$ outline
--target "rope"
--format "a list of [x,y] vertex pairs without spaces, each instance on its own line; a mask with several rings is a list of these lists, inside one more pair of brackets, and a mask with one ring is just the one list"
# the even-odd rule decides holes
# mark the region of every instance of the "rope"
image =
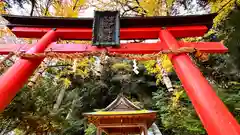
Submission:
[[[74,59],[78,59],[83,58],[87,56],[102,56],[103,52],[101,52],[97,51],[99,52],[94,52],[76,53],[69,54],[63,53],[48,52],[44,53],[35,53],[13,52],[15,55],[24,59],[32,59],[41,58],[39,59],[45,58],[56,59],[54,58],[61,59],[69,59],[73,60]],[[121,54],[105,52],[103,53],[106,53],[106,56],[122,58],[125,58],[133,60],[143,60],[141,61],[148,60],[156,60],[160,55],[165,54],[173,54],[177,55],[183,53],[193,53],[198,51],[195,48],[191,47],[183,47],[176,50],[163,50],[157,53],[141,55],[131,54]]]

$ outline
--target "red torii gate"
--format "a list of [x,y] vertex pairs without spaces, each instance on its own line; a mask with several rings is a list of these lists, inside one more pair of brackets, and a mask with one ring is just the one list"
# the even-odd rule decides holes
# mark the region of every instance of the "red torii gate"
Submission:
[[[160,50],[167,49],[176,50],[182,47],[194,47],[202,52],[211,53],[222,53],[227,52],[227,48],[218,42],[210,42],[190,43],[177,41],[176,38],[183,37],[187,37],[202,36],[212,24],[212,20],[217,14],[211,14],[209,15],[170,17],[159,17],[137,18],[121,18],[120,39],[160,39],[159,43],[143,43],[121,44],[119,48],[105,47],[107,48],[100,48],[89,45],[76,45],[71,44],[67,45],[63,44],[50,44],[60,38],[66,40],[70,39],[87,40],[92,40],[92,19],[55,18],[51,17],[46,18],[42,17],[28,17],[3,15],[10,23],[8,26],[17,37],[34,38],[42,38],[34,46],[30,47],[27,45],[10,45],[0,46],[0,54],[7,54],[20,48],[28,53],[41,53],[51,48],[51,51],[66,53],[99,51],[106,50],[110,52],[121,53],[147,54],[162,51]],[[169,54],[169,55],[177,74],[181,81],[196,111],[209,135],[240,135],[240,130],[237,122],[220,99],[217,96],[211,86],[185,52],[179,55]],[[39,65],[43,59],[20,59],[2,75],[0,79],[0,111],[3,111],[6,106],[10,103],[17,93]]]

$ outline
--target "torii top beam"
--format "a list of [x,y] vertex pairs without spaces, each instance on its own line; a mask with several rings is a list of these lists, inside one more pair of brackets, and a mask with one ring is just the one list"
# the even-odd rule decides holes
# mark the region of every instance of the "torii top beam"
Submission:
[[[179,16],[167,16],[145,17],[121,17],[120,20],[120,27],[123,28],[137,28],[156,27],[161,28],[159,27],[184,26],[196,26],[203,25],[208,27],[209,29],[212,25],[212,20],[216,17],[217,13],[212,13],[214,14],[197,15]],[[6,19],[9,23],[7,26],[10,28],[17,27],[37,27],[62,28],[92,28],[93,20],[93,18],[76,18],[54,17],[33,17],[27,16],[7,15],[2,15],[2,17]]]
[[[200,15],[178,16],[169,16],[147,17],[124,17],[120,18],[120,39],[124,40],[135,39],[155,39],[159,38],[159,32],[162,27],[166,27],[175,37],[187,37],[202,36],[212,25],[212,19],[218,14],[207,14],[205,15]],[[19,37],[30,38],[41,38],[45,33],[53,28],[58,28],[58,35],[61,39],[72,40],[70,39],[76,40],[74,39],[83,40],[92,40],[92,30],[93,18],[74,18],[52,17],[31,17],[27,16],[5,15],[1,15],[9,22],[7,25],[12,31],[15,35]]]

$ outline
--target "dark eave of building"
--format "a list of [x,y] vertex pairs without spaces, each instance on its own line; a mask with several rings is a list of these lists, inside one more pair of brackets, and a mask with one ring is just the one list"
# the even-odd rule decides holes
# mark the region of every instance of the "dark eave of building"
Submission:
[[[145,17],[121,17],[120,20],[120,27],[123,28],[135,28],[152,27],[183,26],[204,25],[208,27],[209,28],[211,28],[213,20],[217,14],[213,13],[215,14],[196,15],[180,16],[167,16]],[[58,28],[92,28],[93,22],[93,18],[76,18],[54,17],[37,17],[10,15],[2,15],[2,17],[6,19],[9,22],[7,26],[10,28],[17,27],[39,27]]]

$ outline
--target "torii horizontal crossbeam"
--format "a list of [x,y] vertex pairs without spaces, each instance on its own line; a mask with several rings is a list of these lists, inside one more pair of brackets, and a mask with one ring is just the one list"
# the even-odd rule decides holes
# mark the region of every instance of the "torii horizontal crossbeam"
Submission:
[[[161,41],[157,43],[128,43],[122,44],[117,48],[108,47],[104,48],[99,48],[95,46],[83,44],[51,44],[46,50],[46,52],[52,51],[50,52],[65,53],[78,53],[89,52],[106,50],[111,53],[123,53],[140,54],[144,54],[157,53],[163,50],[164,50],[163,45],[161,45]],[[179,43],[181,47],[191,47],[196,49],[199,51],[207,53],[224,53],[228,51],[228,50],[222,43],[218,42],[183,42],[179,41],[178,43]],[[32,45],[10,44],[0,44],[0,54],[9,54],[7,53],[19,51],[25,52],[30,49]]]
[[[159,32],[162,28],[121,28],[120,31],[120,38],[121,40],[142,39],[158,39],[159,37]],[[88,28],[57,28],[56,32],[59,38],[65,40],[92,40],[92,29]],[[190,26],[170,27],[166,27],[167,30],[170,31],[173,36],[177,38],[188,37],[194,37],[203,36],[208,29],[206,26],[202,25],[198,26]],[[14,27],[13,29],[12,27],[12,31],[17,37],[30,38],[40,38],[45,34],[53,28],[41,28],[21,27]]]

